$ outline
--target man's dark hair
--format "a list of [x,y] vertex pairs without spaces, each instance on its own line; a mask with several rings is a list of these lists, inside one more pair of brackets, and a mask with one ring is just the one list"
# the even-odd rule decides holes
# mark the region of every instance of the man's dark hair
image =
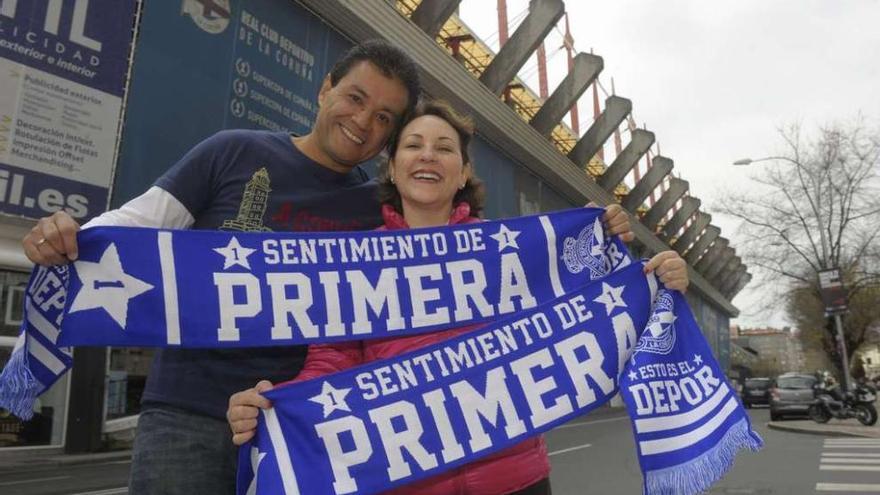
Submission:
[[345,77],[354,65],[362,61],[368,61],[381,71],[386,77],[399,79],[408,91],[408,105],[400,122],[405,121],[407,117],[414,109],[418,101],[421,89],[418,70],[415,63],[407,53],[383,40],[368,40],[354,46],[339,59],[330,71],[330,78],[331,86],[335,87],[341,79]]

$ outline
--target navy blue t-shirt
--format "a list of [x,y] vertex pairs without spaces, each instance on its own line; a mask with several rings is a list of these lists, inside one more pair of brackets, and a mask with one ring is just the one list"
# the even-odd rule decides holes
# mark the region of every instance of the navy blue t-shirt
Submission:
[[[381,224],[380,209],[376,195],[376,186],[359,167],[346,174],[336,173],[308,158],[294,146],[287,133],[243,130],[220,131],[196,146],[158,180],[156,185],[170,193],[187,207],[195,219],[194,229],[238,231],[323,231],[372,229]],[[306,354],[306,346],[282,346],[278,347],[234,349],[163,349],[158,351],[152,365],[143,397],[143,403],[162,403],[224,419],[230,394],[253,386],[263,378],[274,383],[292,378],[301,370]]]

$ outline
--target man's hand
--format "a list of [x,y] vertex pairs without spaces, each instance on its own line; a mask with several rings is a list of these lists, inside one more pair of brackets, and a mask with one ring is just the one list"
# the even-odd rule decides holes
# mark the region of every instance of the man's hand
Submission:
[[669,250],[657,254],[649,260],[644,267],[644,273],[648,274],[655,270],[657,276],[667,289],[673,290],[677,290],[684,293],[689,285],[689,280],[686,261],[675,251]]
[[267,409],[273,407],[271,402],[260,393],[273,389],[272,383],[266,380],[262,380],[253,388],[233,394],[230,398],[226,416],[233,434],[233,444],[242,445],[252,438],[256,431],[259,409]]
[[33,263],[45,266],[66,264],[70,261],[75,261],[78,256],[78,249],[76,235],[80,226],[67,212],[59,211],[52,215],[41,219],[22,240],[22,246],[26,255]]
[[[605,207],[605,212],[603,216],[603,222],[606,232],[611,235],[618,235],[623,242],[630,242],[636,238],[631,229],[628,213],[618,204],[614,203]],[[596,203],[590,202],[585,207],[597,207]]]

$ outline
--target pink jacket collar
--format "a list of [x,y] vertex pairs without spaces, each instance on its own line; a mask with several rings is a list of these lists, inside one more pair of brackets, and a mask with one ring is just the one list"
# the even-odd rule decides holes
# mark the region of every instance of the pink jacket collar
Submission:
[[[410,228],[401,214],[396,211],[390,204],[383,204],[381,211],[385,225],[379,229],[386,230],[406,229]],[[478,218],[470,216],[470,205],[466,202],[461,202],[453,208],[448,225],[479,222]]]

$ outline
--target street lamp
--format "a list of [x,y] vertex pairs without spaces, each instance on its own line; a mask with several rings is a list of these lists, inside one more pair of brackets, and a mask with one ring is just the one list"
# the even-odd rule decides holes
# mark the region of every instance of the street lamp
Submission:
[[[786,161],[794,165],[798,170],[798,176],[802,186],[806,189],[802,173],[810,177],[816,197],[815,201],[810,202],[817,220],[822,252],[821,271],[840,270],[836,267],[831,267],[832,262],[829,258],[830,248],[824,232],[821,210],[818,206],[819,196],[819,182],[812,171],[803,167],[798,161],[782,156],[769,156],[757,159],[743,158],[732,162],[736,166],[746,166],[754,163],[773,160],[779,160]],[[836,330],[836,337],[841,350],[845,390],[850,390],[849,365],[839,309],[833,312]],[[817,273],[820,285],[820,292],[823,290],[821,276]]]
[[761,158],[758,159],[744,158],[734,161],[732,165],[741,166],[745,166],[754,163],[772,160],[783,160],[791,162],[800,168],[800,166],[797,162],[786,157],[776,156],[769,156]]

